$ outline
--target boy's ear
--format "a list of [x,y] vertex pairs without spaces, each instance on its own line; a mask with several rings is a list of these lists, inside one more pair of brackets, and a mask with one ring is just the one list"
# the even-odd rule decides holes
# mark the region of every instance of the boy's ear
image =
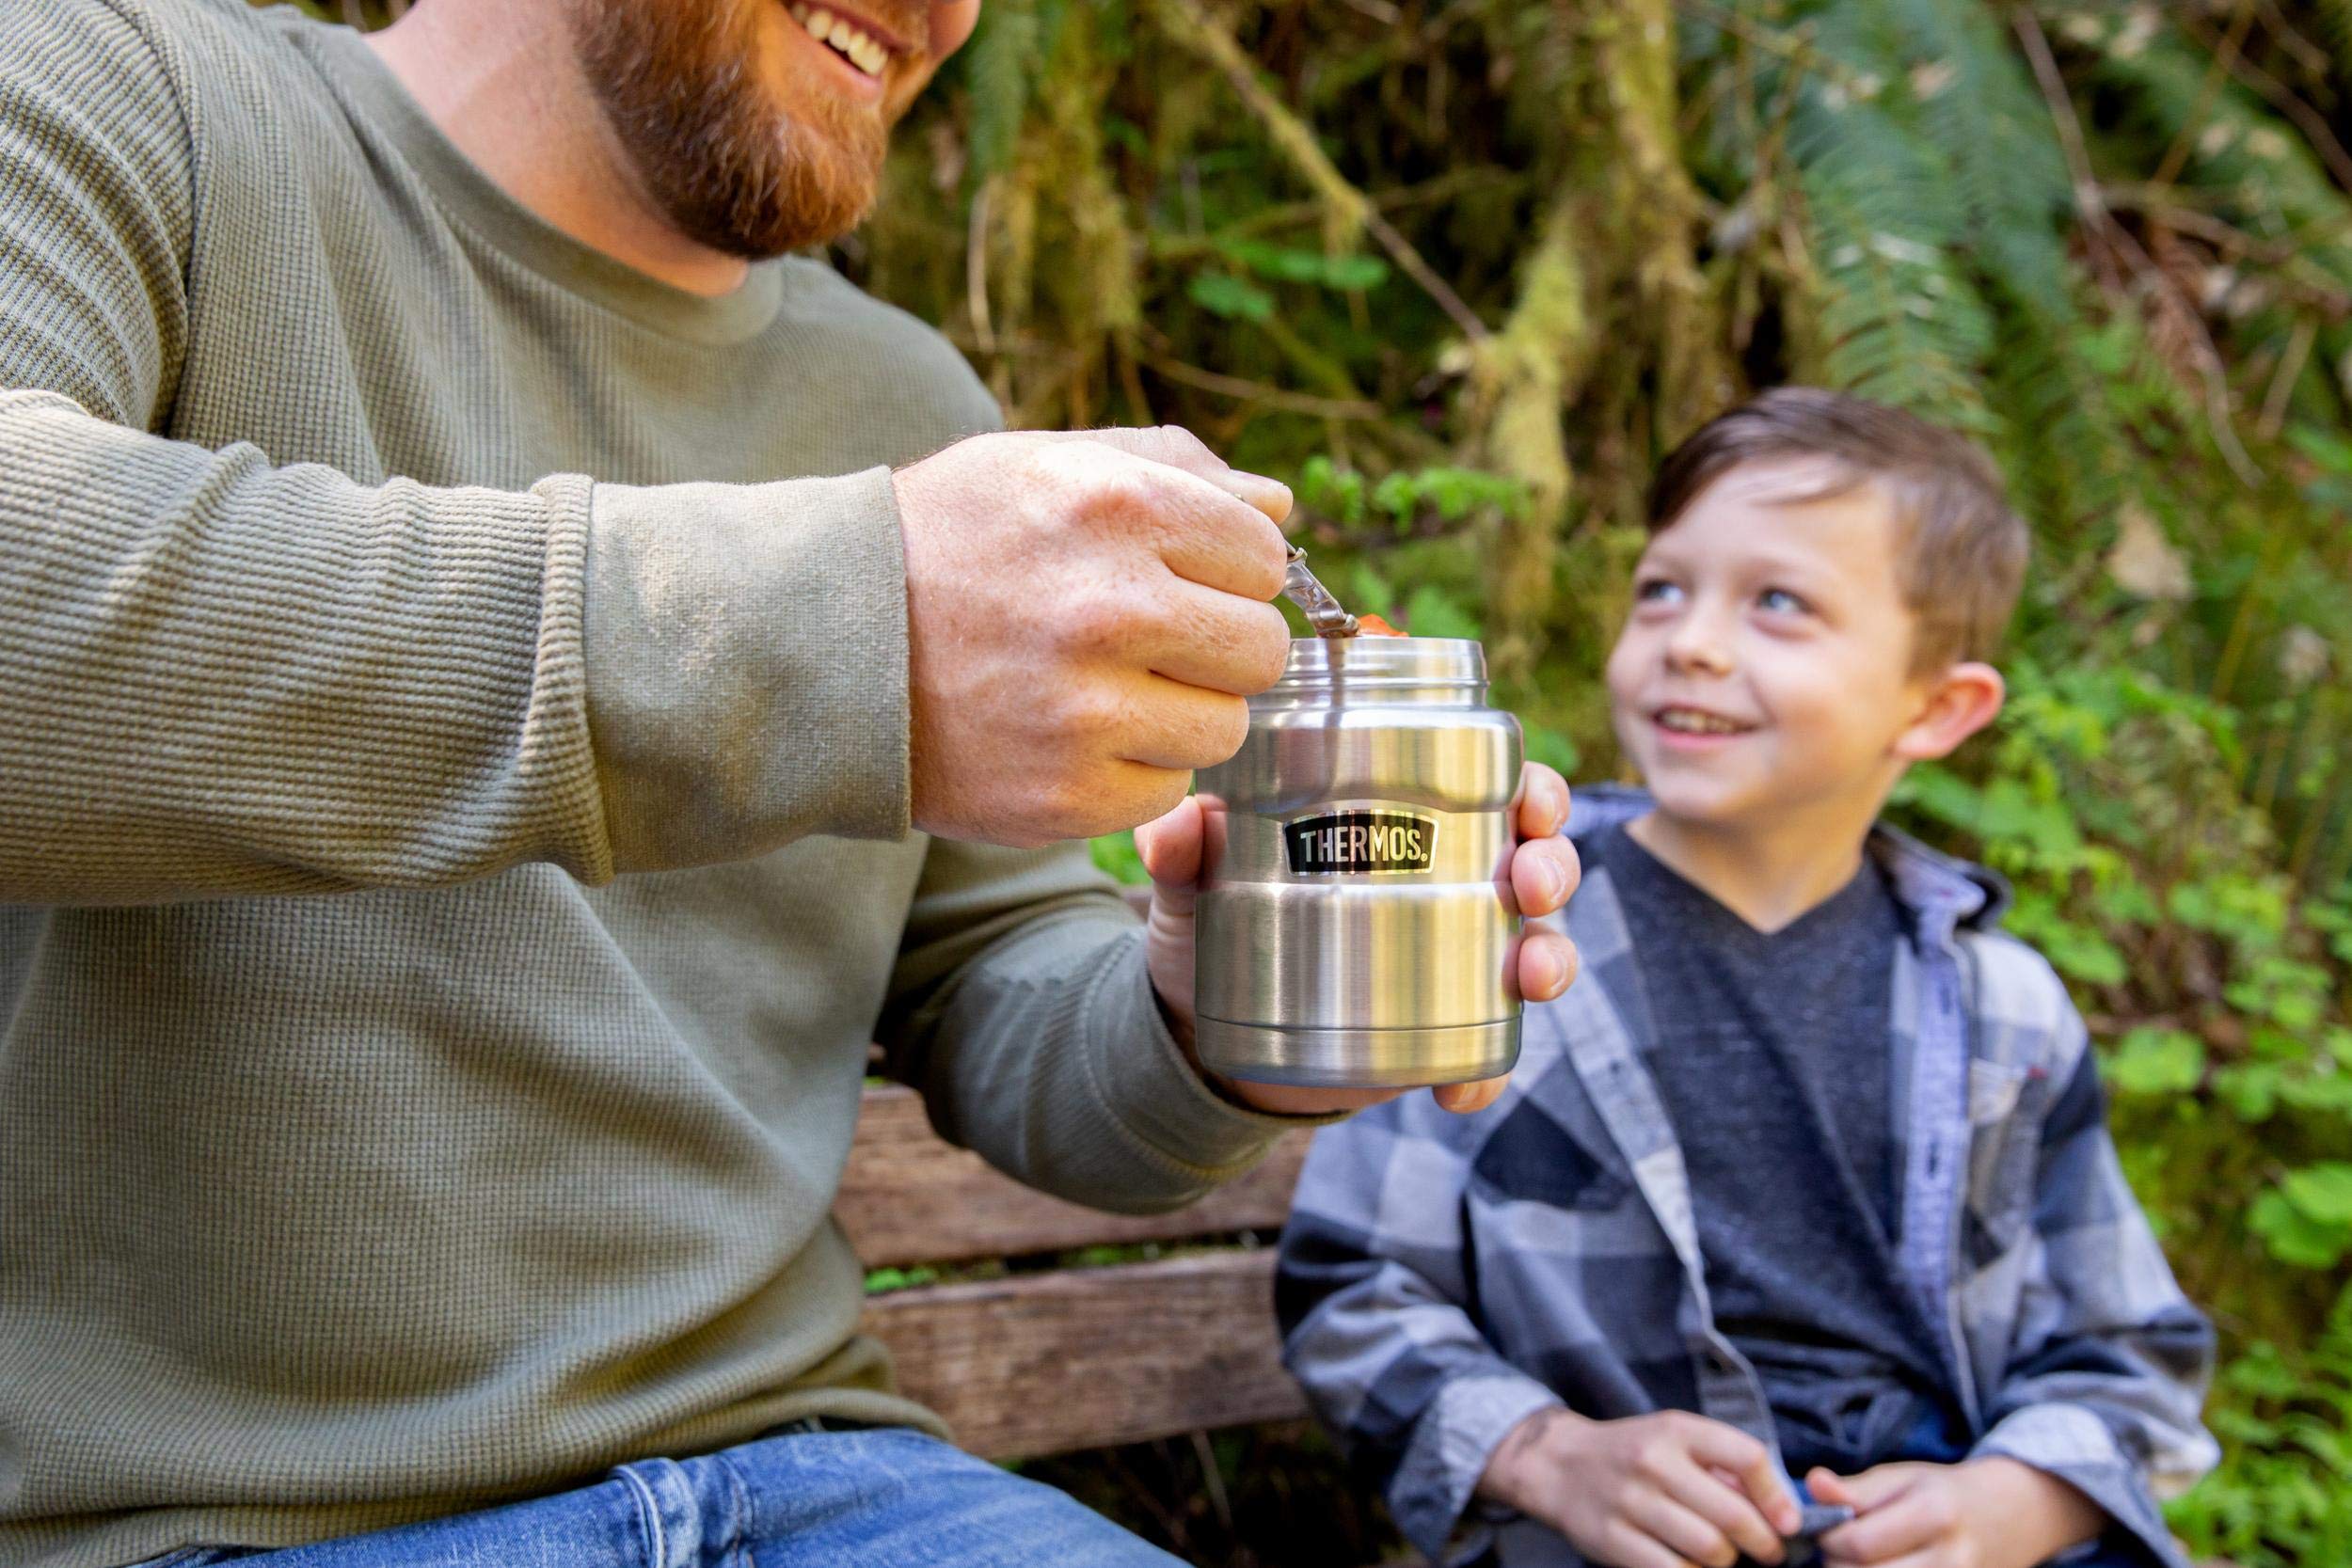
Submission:
[[1997,717],[2007,693],[2003,677],[1992,665],[1977,662],[1960,662],[1949,667],[1929,683],[1920,712],[1912,724],[1895,738],[1893,752],[1905,763],[1941,759]]

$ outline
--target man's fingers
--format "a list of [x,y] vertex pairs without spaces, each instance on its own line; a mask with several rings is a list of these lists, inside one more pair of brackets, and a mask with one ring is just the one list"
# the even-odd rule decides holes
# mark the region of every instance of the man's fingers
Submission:
[[1188,771],[1216,765],[1232,756],[1247,735],[1248,710],[1245,700],[1151,674],[1135,697],[1133,710],[1107,716],[1123,742],[1119,753],[1122,759],[1153,768]]
[[1089,440],[1195,475],[1252,507],[1277,525],[1287,518],[1294,503],[1288,487],[1270,478],[1232,468],[1189,431],[1176,425],[1141,428],[1110,428],[1089,431],[1051,433],[1047,438]]
[[1441,1108],[1456,1114],[1473,1114],[1493,1104],[1508,1087],[1509,1078],[1507,1074],[1500,1077],[1436,1086],[1432,1091],[1433,1097]]
[[1148,515],[1144,520],[1161,560],[1180,578],[1253,600],[1270,601],[1281,593],[1287,572],[1288,546],[1279,529],[1248,496],[1235,496],[1233,486],[1166,467],[1140,470],[1149,477]]
[[1564,838],[1546,836],[1519,844],[1512,858],[1512,890],[1519,913],[1531,918],[1549,914],[1564,907],[1581,879],[1581,862],[1573,845]]
[[1192,581],[1164,580],[1160,613],[1143,629],[1138,648],[1152,672],[1189,686],[1246,697],[1265,690],[1280,676],[1289,653],[1291,632],[1276,606],[1207,588]]
[[1580,958],[1575,943],[1558,932],[1533,927],[1524,933],[1516,952],[1518,990],[1523,1000],[1540,1002],[1552,1000],[1565,992],[1579,972]]
[[1560,832],[1568,819],[1571,796],[1566,781],[1553,768],[1539,763],[1526,763],[1523,768],[1520,784],[1514,799],[1515,821],[1518,836],[1525,840],[1547,839]]
[[1030,471],[1072,517],[1091,515],[1121,537],[1146,544],[1178,576],[1247,597],[1269,601],[1280,592],[1287,568],[1288,546],[1270,513],[1287,513],[1289,492],[1274,481],[1237,475],[1210,456],[1197,469],[1158,460],[1131,441],[1108,439],[1130,432],[1052,433],[1019,438],[1032,443]]
[[1277,1115],[1323,1115],[1337,1112],[1354,1113],[1396,1098],[1408,1091],[1396,1088],[1348,1090],[1250,1083],[1246,1085],[1247,1101],[1257,1109]]

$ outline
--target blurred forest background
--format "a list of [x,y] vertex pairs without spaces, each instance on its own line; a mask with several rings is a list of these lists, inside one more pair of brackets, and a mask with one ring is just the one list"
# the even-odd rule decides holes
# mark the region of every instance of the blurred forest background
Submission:
[[[1971,430],[1999,457],[2037,530],[2038,560],[2007,659],[2014,698],[1996,732],[1904,788],[1906,824],[2009,875],[2021,895],[2011,923],[2068,975],[2101,1043],[2124,1159],[2188,1290],[2219,1322],[2225,1360],[2209,1413],[2228,1458],[2171,1515],[2200,1555],[2252,1565],[2352,1563],[2352,0],[988,0],[979,33],[900,131],[881,211],[834,258],[853,278],[947,331],[1025,427],[1180,421],[1240,464],[1293,482],[1317,567],[1348,602],[1426,634],[1482,636],[1536,755],[1584,780],[1617,770],[1598,674],[1639,543],[1640,492],[1663,450],[1747,390],[1788,380],[1847,388]],[[1361,1562],[1381,1531],[1312,1433],[1266,1431],[1031,1465],[1200,1563]],[[1104,842],[1104,863],[1134,876],[1131,847]]]

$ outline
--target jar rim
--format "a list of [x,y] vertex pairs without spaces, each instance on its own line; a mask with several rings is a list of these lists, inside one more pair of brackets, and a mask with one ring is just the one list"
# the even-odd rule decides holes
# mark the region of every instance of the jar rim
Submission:
[[1404,685],[1445,685],[1484,684],[1487,676],[1482,643],[1473,639],[1363,636],[1344,639],[1304,638],[1293,640],[1279,687],[1343,687],[1356,684]]

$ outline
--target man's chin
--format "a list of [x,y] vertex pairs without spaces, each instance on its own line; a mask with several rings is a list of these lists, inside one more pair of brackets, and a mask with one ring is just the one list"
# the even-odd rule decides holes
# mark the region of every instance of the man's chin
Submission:
[[788,143],[782,156],[768,166],[763,178],[746,188],[739,188],[719,212],[673,212],[673,218],[707,245],[748,261],[761,261],[830,244],[854,230],[868,216],[880,197],[881,158],[851,150],[829,134],[793,122],[777,134]]

